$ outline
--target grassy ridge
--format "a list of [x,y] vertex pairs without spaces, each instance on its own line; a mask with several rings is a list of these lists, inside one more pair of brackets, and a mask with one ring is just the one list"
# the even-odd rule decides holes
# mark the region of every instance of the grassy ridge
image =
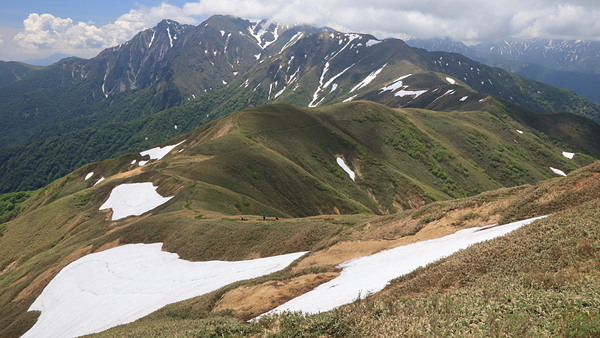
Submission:
[[[368,298],[323,314],[307,316],[296,314],[263,317],[259,321],[247,323],[231,317],[231,312],[210,312],[215,301],[237,286],[230,286],[210,295],[168,306],[146,318],[96,335],[101,337],[142,336],[155,337],[167,335],[172,336],[296,336],[305,337],[326,336],[353,337],[376,336],[553,336],[588,337],[600,334],[600,267],[598,260],[600,245],[600,229],[597,220],[600,215],[600,162],[567,177],[544,182],[537,185],[503,189],[460,200],[439,202],[408,213],[366,220],[347,230],[343,237],[353,240],[355,246],[361,245],[356,240],[365,234],[374,234],[397,223],[409,223],[413,219],[420,223],[451,222],[456,211],[483,221],[482,206],[489,204],[490,217],[510,221],[549,213],[553,215],[500,238],[478,244],[392,281],[384,291]],[[255,285],[261,281],[239,282]],[[285,274],[274,278],[292,278]]]
[[[312,251],[315,258],[322,252],[352,240],[374,240],[377,251],[413,235],[420,236],[420,229],[441,229],[441,233],[487,221],[520,219],[573,207],[597,197],[597,185],[575,189],[583,178],[595,183],[597,165],[573,172],[567,178],[531,187],[519,187],[455,202],[448,201],[454,196],[465,196],[505,185],[533,183],[553,175],[547,166],[554,165],[568,170],[582,166],[581,162],[567,160],[561,154],[562,148],[529,129],[521,136],[514,130],[521,127],[510,119],[484,112],[435,112],[423,110],[395,110],[365,100],[316,109],[300,109],[285,105],[263,106],[240,111],[162,145],[184,142],[182,146],[161,160],[140,167],[132,162],[146,159],[136,153],[87,165],[39,190],[23,204],[17,217],[8,222],[0,243],[0,335],[14,336],[22,333],[35,321],[35,315],[24,312],[48,282],[67,264],[89,253],[127,243],[163,242],[165,249],[190,260],[237,259],[268,256],[296,251]],[[121,184],[152,181],[162,196],[174,196],[169,202],[140,217],[131,217],[114,222],[108,221],[108,212],[98,210],[115,186]],[[334,273],[336,261],[303,266],[303,271],[289,270],[277,278],[284,280],[310,273]],[[335,162],[338,155],[358,174],[354,182]],[[279,222],[262,222],[262,215],[282,218]],[[294,218],[338,213],[349,216]],[[414,212],[410,210],[434,201],[442,201]],[[373,218],[375,214],[391,214],[382,218]],[[505,204],[487,205],[500,199]],[[95,186],[100,177],[107,180]],[[95,174],[87,180],[83,179],[91,172]],[[565,200],[557,200],[559,191]],[[240,216],[251,220],[240,221]]]

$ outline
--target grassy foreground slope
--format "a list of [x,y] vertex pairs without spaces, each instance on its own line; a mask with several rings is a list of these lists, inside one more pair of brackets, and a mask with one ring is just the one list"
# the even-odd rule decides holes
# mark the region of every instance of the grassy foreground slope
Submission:
[[[300,109],[287,105],[262,106],[237,112],[163,144],[183,143],[163,158],[140,167],[138,162],[149,159],[137,153],[87,165],[41,189],[23,203],[14,219],[1,225],[4,230],[0,240],[0,336],[17,336],[25,332],[36,320],[38,313],[25,311],[55,275],[69,263],[87,254],[129,243],[164,243],[163,249],[189,260],[236,260],[270,256],[300,251],[314,251],[308,258],[277,274],[250,282],[249,286],[269,289],[264,293],[269,301],[247,300],[256,289],[238,290],[226,297],[229,301],[217,302],[232,286],[165,312],[204,318],[214,311],[225,311],[246,319],[263,312],[333,277],[339,272],[334,266],[344,261],[408,242],[446,235],[464,227],[492,223],[498,220],[520,219],[565,209],[594,198],[596,190],[575,191],[573,205],[558,201],[555,195],[533,212],[518,203],[542,196],[533,194],[544,186],[514,188],[464,200],[465,205],[455,212],[454,201],[410,211],[432,202],[473,195],[505,186],[534,183],[555,176],[548,167],[557,167],[569,172],[569,177],[560,182],[573,182],[596,170],[592,167],[578,173],[576,169],[594,160],[578,152],[572,160],[560,154],[565,149],[506,115],[485,111],[436,112],[419,109],[392,109],[375,103],[359,101],[315,109]],[[141,216],[110,221],[110,211],[98,211],[116,185],[152,181],[162,196],[174,196],[170,201]],[[336,157],[342,158],[357,175],[355,182],[336,164]],[[262,215],[282,218],[279,222],[262,221]],[[554,194],[560,191],[553,183],[545,190]],[[377,219],[374,214],[390,214]],[[489,203],[489,209],[477,209]],[[231,304],[240,304],[235,310]]]
[[[543,182],[535,186],[524,186],[490,192],[469,198],[431,204],[413,212],[368,219],[347,230],[328,247],[313,252],[292,267],[292,271],[305,271],[310,266],[324,275],[325,271],[336,272],[333,264],[390,247],[439,236],[470,226],[500,222],[547,214],[552,216],[531,224],[506,236],[473,246],[391,282],[385,290],[368,298],[323,314],[307,316],[295,313],[264,317],[257,321],[248,323],[243,321],[269,309],[268,302],[282,303],[291,296],[285,287],[298,279],[298,275],[285,279],[258,280],[240,283],[199,298],[170,305],[145,318],[95,335],[101,337],[150,336],[242,336],[307,337],[328,336],[349,337],[384,336],[538,336],[595,337],[600,333],[600,266],[598,258],[600,243],[600,166],[598,162],[567,177]],[[252,294],[259,294],[264,297],[257,301]]]

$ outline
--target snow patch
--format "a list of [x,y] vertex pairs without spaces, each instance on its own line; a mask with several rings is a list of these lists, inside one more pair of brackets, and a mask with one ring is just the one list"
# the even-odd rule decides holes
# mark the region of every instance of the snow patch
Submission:
[[281,95],[287,88],[287,86],[284,86],[284,88],[280,90],[280,91],[275,94],[274,99],[275,99]]
[[469,96],[465,96],[460,99],[459,100],[459,101],[464,102],[468,97]]
[[446,77],[446,81],[451,84],[454,85],[456,82],[457,81],[449,77]]
[[170,47],[173,47],[173,41],[170,30],[170,27],[167,27],[167,31],[170,43]]
[[447,91],[443,94],[435,99],[432,103],[443,97],[447,95],[451,95],[455,93],[455,90],[451,89]]
[[573,158],[575,154],[571,152],[564,152],[563,150],[562,155],[565,157],[569,159],[573,159]]
[[322,89],[324,82],[324,78],[329,69],[329,62],[326,62],[322,71],[319,82],[319,85],[315,91],[313,95],[313,100],[309,103],[308,107],[316,107],[317,103],[314,102],[318,99],[319,94]]
[[520,134],[521,134],[525,133],[521,130],[517,130],[519,129],[515,130]]
[[99,184],[100,183],[106,179],[103,177],[102,177],[93,185],[95,186]]
[[93,176],[94,172],[92,172],[88,173],[85,177],[84,180],[87,180]]
[[387,63],[380,68],[372,72],[362,81],[349,91],[352,92],[361,88],[367,85],[374,80],[377,76],[387,65]]
[[413,74],[407,74],[395,80],[392,84],[382,88],[379,94],[383,93],[385,91],[392,91],[392,92],[403,87],[405,87],[402,80],[403,80],[411,76]]
[[559,169],[558,169],[551,167],[549,168],[556,174],[561,176],[565,176],[566,178],[567,174],[565,172]]
[[394,96],[404,97],[405,96],[413,96],[414,94],[415,98],[416,98],[423,94],[427,92],[429,90],[423,90],[413,91],[401,89],[394,94]]
[[[139,154],[142,156],[149,155],[151,160],[160,160],[172,150],[176,147],[185,142],[185,140],[176,144],[168,146],[162,147],[157,147],[144,151]],[[177,129],[177,126],[174,126],[175,129]],[[141,160],[140,163],[142,162]]]
[[152,46],[155,36],[156,31],[154,30],[153,29],[153,34],[149,43],[148,48],[150,48]]
[[293,45],[299,40],[303,37],[304,33],[302,32],[298,32],[284,45],[280,51],[281,52],[282,52],[289,47]]
[[336,159],[337,163],[350,177],[354,182],[355,180],[355,174],[346,164],[342,158],[338,157]]
[[[274,42],[279,38],[277,30],[278,30],[278,27],[275,27],[275,28],[272,33],[273,33],[274,39],[270,41],[263,40],[264,35],[269,32],[263,27],[266,25],[270,25],[268,24],[270,23],[266,22],[261,25],[261,22],[257,22],[254,26],[248,27],[248,30],[251,35],[256,39],[258,45],[263,49],[264,49]],[[257,33],[255,33],[255,31],[258,27],[260,24],[261,26]]]
[[445,237],[423,241],[398,247],[371,255],[355,259],[342,263],[337,267],[344,268],[339,277],[320,285],[311,291],[293,299],[267,313],[279,313],[285,311],[301,311],[307,313],[317,313],[331,310],[342,305],[350,303],[359,297],[363,298],[368,295],[382,290],[390,280],[406,274],[416,269],[452,254],[473,244],[502,236],[545,216],[542,216],[508,224],[497,226],[492,225],[461,230]]
[[369,47],[376,45],[382,42],[383,41],[377,40],[373,40],[371,39],[366,42],[366,46]]
[[354,95],[342,101],[344,102],[348,102],[353,100],[358,94]]
[[115,221],[130,216],[138,216],[155,208],[169,201],[174,196],[168,197],[164,197],[156,192],[157,188],[153,186],[152,182],[121,184],[113,189],[109,197],[99,210],[112,209],[113,212],[111,220]]
[[177,254],[162,251],[162,242],[152,244],[130,244],[87,255],[69,264],[57,274],[31,306],[28,311],[42,311],[35,325],[22,337],[73,337],[100,332],[115,326],[132,322],[151,313],[168,304],[199,296],[210,292],[237,281],[254,278],[281,270],[304,254],[303,252],[244,261],[220,261],[192,262],[180,259]]

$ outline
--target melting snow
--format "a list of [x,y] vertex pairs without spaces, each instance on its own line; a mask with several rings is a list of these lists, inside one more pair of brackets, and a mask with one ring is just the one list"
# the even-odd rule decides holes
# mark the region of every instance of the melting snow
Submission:
[[290,46],[294,45],[295,43],[303,37],[304,33],[302,32],[298,32],[284,45],[280,51],[281,52],[282,52]]
[[361,88],[367,85],[374,80],[377,76],[387,65],[387,63],[386,63],[379,69],[372,72],[362,81],[349,91],[352,92]]
[[413,74],[407,74],[395,80],[392,84],[385,87],[381,88],[380,94],[384,92],[385,91],[394,91],[400,88],[404,87],[403,83],[402,79],[403,80],[411,76]]
[[84,180],[87,180],[93,176],[94,172],[92,172],[88,173],[85,177]]
[[449,83],[454,85],[456,82],[457,81],[449,77],[446,77],[446,81],[449,82]]
[[170,27],[167,27],[167,31],[170,43],[170,47],[173,47],[173,41],[170,30]]
[[567,158],[570,159],[572,159],[573,158],[575,154],[570,152],[562,152],[562,155]]
[[405,90],[408,86],[403,84],[403,80],[407,78],[413,74],[407,74],[395,80],[395,82],[385,87],[381,88],[380,94],[386,91],[393,91],[391,92],[398,91],[393,95],[398,97],[411,96],[414,94],[415,98],[423,94],[429,90],[421,90],[415,91]]
[[366,42],[366,46],[368,47],[376,45],[382,42],[383,41],[375,40],[369,40]]
[[279,36],[278,37],[277,26],[272,33],[273,33],[274,37],[273,41],[269,41],[263,40],[263,36],[267,33],[270,33],[265,29],[264,28],[264,23],[259,29],[258,33],[254,33],[255,29],[262,23],[258,22],[253,26],[248,28],[248,30],[252,36],[256,39],[258,45],[263,49],[264,49],[277,40]]
[[350,303],[359,297],[363,298],[370,294],[382,290],[391,279],[396,278],[435,261],[445,257],[476,243],[502,236],[545,216],[542,216],[499,226],[492,225],[461,230],[453,234],[440,238],[424,241],[402,246],[345,262],[337,267],[344,268],[339,277],[320,285],[311,291],[293,299],[269,312],[274,313],[285,311],[300,311],[308,313],[317,313],[331,310],[342,305]]
[[358,94],[356,95],[354,95],[342,101],[344,102],[348,102],[353,100]]
[[[321,91],[328,87],[338,78],[342,75],[348,70],[356,64],[353,64],[348,67],[339,73],[332,77],[324,84],[323,83],[324,77],[327,72],[329,69],[329,63],[328,61],[325,65],[324,69],[319,82],[319,86],[313,95],[313,99],[310,104],[309,102],[309,107],[315,107],[321,103],[324,99],[323,97],[319,102],[315,103],[314,101],[316,101]],[[334,90],[338,87],[334,83],[335,87],[330,92]]]
[[103,331],[112,327],[134,321],[151,313],[168,304],[200,296],[237,281],[254,278],[281,270],[305,253],[303,252],[244,261],[220,261],[192,262],[180,259],[177,254],[161,251],[162,243],[152,244],[130,244],[87,255],[69,264],[59,272],[30,307],[28,311],[42,311],[36,323],[23,337],[74,337]]
[[356,174],[346,165],[346,164],[342,158],[338,157],[336,159],[337,163],[350,177],[354,182]]
[[113,212],[111,220],[115,221],[130,216],[138,216],[155,208],[169,201],[174,196],[168,197],[163,197],[155,191],[157,188],[153,186],[152,182],[121,184],[113,189],[109,197],[99,210],[112,209]]
[[155,34],[156,32],[157,31],[153,30],[153,34],[149,43],[148,48],[150,48],[152,46],[154,38],[155,38]]
[[281,95],[287,88],[287,86],[285,86],[285,87],[275,94],[274,99],[275,99]]
[[[157,147],[144,151],[139,154],[142,156],[149,155],[151,160],[160,160],[172,150],[176,147],[185,142],[185,140],[176,144],[168,146],[162,147]],[[177,125],[173,128],[177,129]],[[141,160],[140,163],[142,162]]]
[[435,99],[432,103],[443,97],[447,95],[451,95],[455,93],[455,90],[452,89],[445,92],[445,93]]
[[562,176],[567,176],[567,174],[563,171],[562,170],[551,167],[549,168],[556,174]]
[[404,97],[405,96],[410,96],[414,95],[415,97],[416,98],[423,94],[427,92],[429,90],[423,90],[413,91],[401,89],[394,94],[394,96]]
[[[349,40],[340,50],[336,52],[329,58],[327,59],[331,60],[341,53],[344,50],[356,39],[360,38],[360,35],[356,34],[344,34],[346,35],[344,36],[349,38]],[[340,46],[341,45],[343,41],[341,39],[339,42]]]
[[314,107],[319,103],[315,103],[315,102],[318,98],[319,93],[322,89],[324,82],[324,78],[329,69],[329,62],[326,62],[323,69],[321,76],[320,75],[319,85],[315,91],[313,95],[313,100],[309,103],[308,107]]
[[99,184],[100,183],[106,179],[103,177],[102,177],[93,185],[95,186]]

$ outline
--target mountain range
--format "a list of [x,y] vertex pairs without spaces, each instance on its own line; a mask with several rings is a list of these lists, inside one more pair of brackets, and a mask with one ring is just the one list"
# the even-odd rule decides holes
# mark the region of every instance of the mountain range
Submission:
[[600,73],[597,65],[600,57],[600,43],[592,41],[562,40],[532,39],[528,40],[508,40],[482,43],[468,46],[463,43],[446,38],[446,39],[432,38],[434,39],[414,39],[406,41],[409,45],[431,51],[442,51],[458,53],[488,65],[501,68],[556,87],[572,90],[579,94],[596,102],[600,102],[600,93],[596,90],[600,84]]
[[277,102],[289,103],[299,106],[314,106],[354,99],[366,99],[391,106],[451,110],[469,109],[487,94],[539,113],[568,112],[599,120],[600,106],[571,92],[544,85],[514,74],[480,64],[460,55],[412,49],[399,39],[380,40],[368,35],[343,33],[306,26],[280,26],[267,21],[255,22],[224,16],[214,16],[198,26],[182,25],[166,19],[155,27],[141,32],[128,42],[106,50],[90,60],[68,58],[48,67],[24,73],[0,87],[0,192],[36,189],[84,164],[148,147],[223,115],[245,107]]
[[[398,40],[307,26],[282,26],[267,20],[255,22],[228,16],[215,16],[195,27],[165,20],[89,60],[69,58],[42,68],[12,62],[0,63],[0,71],[9,75],[0,86],[0,187],[6,194],[0,194],[0,337],[48,335],[153,336],[194,335],[357,336],[424,335],[593,336],[600,332],[598,265],[600,192],[600,105],[573,93],[474,61],[458,53],[425,51]],[[335,300],[337,309],[310,316],[272,311],[323,288],[320,300]],[[350,276],[361,262],[366,270]],[[344,291],[352,299],[338,301]]]

